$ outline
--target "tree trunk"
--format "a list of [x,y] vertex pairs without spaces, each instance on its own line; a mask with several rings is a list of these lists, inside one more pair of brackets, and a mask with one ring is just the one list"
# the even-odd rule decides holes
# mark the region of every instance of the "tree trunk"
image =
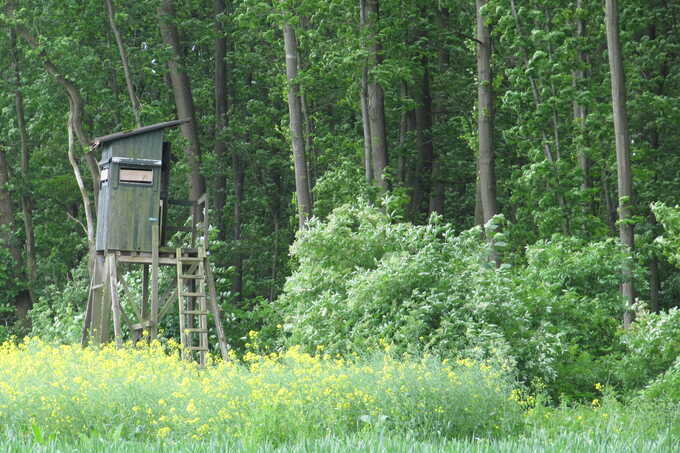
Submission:
[[[83,148],[89,148],[91,140],[88,135],[84,130],[83,119],[85,115],[85,104],[78,88],[73,82],[63,75],[59,70],[47,57],[46,53],[41,48],[37,39],[23,26],[17,25],[17,34],[23,38],[37,51],[45,69],[65,90],[69,99],[70,115],[70,121],[73,126],[75,135]],[[97,161],[93,153],[85,152],[84,157],[88,167],[92,181],[95,204],[98,198],[99,188],[99,169]]]
[[[443,176],[443,165],[444,157],[443,146],[440,145],[440,149],[434,149],[431,182],[431,188],[429,208],[429,214],[436,212],[440,214],[444,213],[445,192],[445,188]],[[440,46],[438,53],[439,70],[441,74],[445,74],[450,64],[450,55],[448,47],[444,46]],[[436,20],[439,27],[444,30],[449,30],[449,12],[447,8],[440,5]],[[441,122],[446,122],[447,115],[443,113],[444,106],[437,106],[437,101],[434,101],[433,114],[433,122],[435,125]]]
[[95,251],[95,228],[94,217],[91,202],[78,165],[75,154],[75,146],[73,118],[69,113],[68,128],[68,157],[74,173],[79,190],[80,190],[86,218],[86,231],[88,242],[89,257],[88,266],[91,275],[93,275],[96,252]]
[[625,78],[619,36],[618,7],[616,0],[605,0],[607,42],[611,81],[612,102],[616,148],[619,204],[619,232],[620,240],[627,252],[627,256],[623,266],[621,292],[627,304],[624,316],[624,327],[629,327],[633,318],[632,307],[634,303],[635,295],[632,279],[634,237],[633,226],[631,222],[633,198],[631,166],[630,157],[630,144],[627,119]]
[[215,66],[214,81],[215,103],[215,121],[214,152],[217,159],[217,170],[214,196],[219,240],[226,240],[226,227],[225,216],[227,183],[226,172],[226,159],[227,155],[225,134],[228,123],[228,102],[227,85],[228,81],[226,57],[227,51],[227,41],[224,28],[220,16],[226,14],[226,5],[224,0],[215,0],[214,5],[216,38],[215,43]]
[[476,169],[475,176],[476,174],[475,183],[475,195],[474,218],[474,224],[484,227],[484,215],[482,205],[481,187],[479,173],[479,160],[477,157],[476,162]]
[[[417,183],[414,191],[413,200],[413,211],[416,218],[423,210],[428,213],[431,190],[434,153],[432,137],[432,100],[430,92],[430,79],[428,59],[425,56],[421,61],[423,73],[418,93],[418,105],[415,111],[416,129],[416,139],[418,152],[418,156],[416,172]],[[427,207],[423,206],[423,200],[427,203]]]
[[[362,120],[362,124],[364,143],[364,160],[365,178],[367,183],[371,184],[374,177],[373,172],[371,134],[369,114],[368,89],[368,61],[364,61],[362,69],[362,74],[360,94]],[[362,34],[366,37],[367,21],[366,0],[359,0],[360,8],[360,26]]]
[[243,261],[242,238],[242,207],[244,196],[244,188],[245,170],[240,156],[235,149],[232,153],[232,161],[235,197],[234,201],[233,238],[235,246],[234,263],[235,270],[232,282],[232,289],[236,296],[236,301],[241,301],[243,297]]
[[[478,147],[479,181],[482,211],[485,226],[497,212],[495,162],[493,135],[493,127],[494,114],[491,67],[491,40],[489,31],[480,12],[488,0],[476,0],[477,44],[478,104]],[[491,241],[492,254],[491,259],[499,266],[501,261]]]
[[[577,132],[577,157],[580,170],[583,178],[581,186],[582,190],[586,191],[592,188],[592,183],[590,175],[590,160],[583,150],[583,143],[585,136],[586,107],[575,99],[573,100],[573,114],[575,125]],[[582,41],[585,35],[585,29],[584,22],[580,15],[580,11],[583,6],[583,0],[576,0],[576,31],[577,47],[578,47],[576,67],[572,73],[575,94],[578,94],[581,88],[580,86],[583,82],[585,78],[585,72],[583,67],[586,63],[586,55],[582,48]]]
[[175,24],[176,16],[172,0],[162,0],[158,9],[159,19],[159,26],[164,44],[171,48],[172,55],[168,62],[169,73],[178,117],[182,119],[188,119],[192,121],[181,124],[181,130],[189,145],[185,151],[187,156],[190,172],[189,178],[190,190],[190,199],[195,201],[205,192],[205,183],[200,171],[200,150],[198,130],[190,80],[182,66],[181,61],[183,56],[178,29]]
[[286,71],[288,83],[288,103],[290,119],[290,127],[294,160],[297,202],[298,206],[299,224],[300,229],[304,229],[306,223],[312,214],[311,196],[308,183],[306,158],[305,153],[305,144],[303,135],[302,112],[299,84],[297,80],[298,62],[298,49],[294,29],[287,22],[284,26],[284,40],[286,60]]
[[493,99],[491,69],[491,46],[489,29],[484,23],[484,19],[481,15],[481,8],[485,5],[487,0],[476,0],[477,10],[477,60],[478,82],[478,123],[479,145],[479,179],[482,204],[483,219],[484,223],[488,222],[497,212],[496,192],[495,161],[493,142]]
[[[7,189],[9,181],[9,169],[4,149],[0,146],[0,246],[4,246],[8,251],[13,261],[10,271],[10,275],[17,283],[23,280],[23,273],[21,269],[22,258],[20,249],[17,245],[14,239],[14,215],[9,190]],[[29,321],[27,316],[32,304],[31,294],[27,289],[21,288],[15,297],[15,313],[17,321],[19,325],[27,326]]]
[[25,258],[26,270],[26,274],[28,278],[28,289],[31,300],[31,306],[35,298],[33,292],[37,275],[35,253],[35,237],[33,225],[33,201],[30,188],[29,165],[30,152],[29,148],[27,127],[25,119],[20,67],[19,61],[19,57],[16,45],[16,35],[13,29],[11,35],[12,57],[12,65],[14,70],[15,82],[15,107],[20,141],[21,161],[21,185],[20,183],[21,203],[24,223],[26,259]]
[[136,126],[136,127],[141,127],[140,111],[140,104],[135,92],[129,67],[129,64],[125,47],[115,21],[115,14],[112,2],[112,0],[105,0],[109,22],[110,26],[115,38],[119,52],[126,82],[127,89]]
[[379,0],[365,0],[366,22],[369,43],[368,62],[369,79],[367,88],[368,94],[368,112],[371,140],[371,146],[373,170],[373,177],[376,184],[385,190],[388,186],[384,176],[385,169],[387,165],[387,147],[383,89],[374,76],[370,76],[371,71],[381,64],[382,58],[381,54],[382,50],[378,35],[379,13]]

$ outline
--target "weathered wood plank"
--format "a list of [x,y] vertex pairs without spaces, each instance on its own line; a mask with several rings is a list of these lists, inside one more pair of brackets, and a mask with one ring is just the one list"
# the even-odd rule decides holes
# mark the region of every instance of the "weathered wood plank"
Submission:
[[159,246],[160,234],[158,220],[152,224],[152,266],[151,271],[152,275],[151,284],[152,282],[151,301],[151,308],[150,319],[154,325],[151,328],[151,337],[156,338],[158,331],[158,309],[159,283],[158,279],[159,267]]
[[113,315],[114,333],[116,345],[119,349],[122,345],[121,313],[121,308],[118,297],[117,286],[118,279],[117,274],[117,268],[116,255],[112,253],[106,256],[109,279],[109,287],[112,313]]

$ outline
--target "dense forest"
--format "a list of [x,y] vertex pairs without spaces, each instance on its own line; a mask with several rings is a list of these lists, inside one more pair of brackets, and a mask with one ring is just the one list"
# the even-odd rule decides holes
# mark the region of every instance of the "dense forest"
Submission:
[[[674,208],[680,195],[680,101],[680,3],[664,0],[588,1],[509,0],[443,1],[409,0],[216,0],[208,2],[160,0],[6,0],[0,13],[0,245],[0,335],[31,335],[65,342],[78,341],[89,281],[87,256],[92,251],[99,179],[94,137],[179,118],[192,120],[173,132],[172,190],[175,197],[195,200],[206,190],[212,206],[212,260],[231,348],[253,347],[246,332],[258,330],[261,349],[295,343],[340,354],[369,349],[386,342],[403,351],[512,357],[523,382],[548,381],[552,396],[593,397],[593,382],[613,382],[622,389],[638,389],[671,367],[680,349],[675,308],[680,297],[680,212]],[[122,277],[133,290],[139,287],[140,273],[132,269]],[[165,327],[169,337],[178,329],[171,319]]]

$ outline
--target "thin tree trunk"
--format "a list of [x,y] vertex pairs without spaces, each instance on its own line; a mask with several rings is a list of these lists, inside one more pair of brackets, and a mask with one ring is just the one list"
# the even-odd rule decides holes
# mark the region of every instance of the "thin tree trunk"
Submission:
[[232,153],[232,163],[234,182],[234,189],[235,195],[233,211],[234,218],[233,221],[233,238],[235,246],[234,263],[235,270],[232,282],[233,291],[236,295],[236,300],[241,301],[243,297],[243,261],[242,238],[242,207],[244,196],[244,190],[245,170],[240,156],[235,149]]
[[215,123],[214,152],[217,159],[217,172],[215,184],[215,193],[214,197],[219,239],[225,241],[227,236],[225,216],[227,184],[226,171],[227,148],[225,134],[228,123],[228,99],[227,88],[228,78],[226,58],[227,50],[227,40],[220,16],[226,14],[226,5],[224,0],[214,0],[215,26],[216,35],[215,44],[215,68],[214,81],[215,103]]
[[271,278],[271,282],[269,294],[269,300],[273,301],[275,297],[276,280],[277,276],[278,248],[279,224],[278,214],[275,212],[273,216],[273,240],[272,261]]
[[[371,184],[374,177],[373,172],[371,134],[369,115],[368,88],[368,61],[364,61],[362,69],[362,74],[360,95],[364,145],[364,160],[365,178],[367,183]],[[360,26],[362,34],[366,36],[367,21],[366,20],[366,0],[359,0],[360,8]]]
[[75,145],[73,120],[73,116],[69,113],[69,120],[67,125],[68,129],[68,158],[73,170],[76,181],[80,191],[86,218],[86,231],[88,242],[89,257],[88,266],[91,275],[94,270],[95,250],[95,228],[94,217],[91,202],[75,156]]
[[[404,109],[400,115],[400,128],[398,142],[400,153],[398,154],[397,173],[397,181],[402,184],[406,183],[407,179],[406,171],[405,146],[407,136],[409,129],[409,112]],[[408,92],[406,82],[403,80],[400,81],[400,98],[402,102],[407,98]]]
[[162,0],[158,9],[159,19],[159,26],[164,44],[171,48],[172,55],[168,62],[169,73],[178,117],[182,119],[188,119],[192,121],[181,124],[181,130],[189,145],[185,151],[187,156],[190,172],[189,178],[190,190],[190,199],[195,201],[205,192],[205,182],[200,170],[200,158],[201,154],[199,142],[198,125],[196,117],[190,81],[187,74],[181,64],[183,53],[180,43],[179,33],[175,24],[176,16],[172,0]]
[[25,119],[23,96],[21,89],[22,84],[18,53],[16,43],[16,36],[13,29],[11,35],[12,57],[12,65],[14,70],[15,82],[15,107],[17,118],[17,124],[19,132],[21,157],[21,202],[24,224],[26,257],[25,261],[26,267],[26,274],[28,278],[28,288],[31,299],[31,306],[35,298],[33,292],[37,275],[35,253],[35,237],[33,225],[33,201],[30,189],[29,164],[30,154],[27,127]]
[[[305,142],[305,149],[307,164],[307,176],[308,190],[310,194],[312,206],[314,202],[312,189],[315,183],[317,174],[316,169],[316,154],[313,149],[313,142],[312,137],[314,126],[311,118],[308,114],[307,102],[303,90],[300,90],[300,97],[303,126],[303,131]],[[298,69],[301,70],[300,57],[298,54]]]
[[619,230],[620,240],[628,253],[623,266],[621,292],[627,304],[624,316],[624,327],[629,327],[632,322],[633,316],[632,307],[634,303],[635,295],[632,279],[634,237],[633,226],[630,222],[632,214],[633,194],[630,155],[630,145],[626,105],[626,95],[625,80],[619,36],[618,5],[616,0],[605,0],[607,42],[611,81],[612,101],[617,161],[619,208]]
[[[83,148],[89,148],[91,140],[84,129],[83,120],[85,113],[85,104],[78,88],[73,82],[63,75],[59,70],[47,57],[46,53],[41,48],[36,38],[23,26],[17,25],[17,34],[23,38],[37,51],[45,69],[66,91],[69,101],[71,123],[73,126],[75,135]],[[99,167],[95,156],[89,152],[85,152],[84,157],[88,167],[92,180],[95,204],[98,197],[99,189]]]
[[[443,147],[441,144],[439,149],[434,149],[432,169],[430,202],[429,213],[436,212],[440,214],[444,213],[445,189],[443,177],[443,166],[444,156]],[[450,58],[449,49],[445,46],[440,46],[438,60],[440,73],[445,74],[450,64]],[[444,30],[449,30],[449,10],[441,5],[435,19],[439,27]],[[435,100],[433,110],[433,122],[435,125],[446,120],[446,116],[443,112],[443,106],[437,107]]]
[[484,227],[484,215],[482,205],[481,187],[479,175],[479,160],[477,157],[476,161],[475,182],[475,196],[474,219],[474,224]]
[[[491,67],[491,42],[490,33],[481,14],[481,10],[486,4],[488,0],[476,0],[477,44],[478,106],[478,145],[479,181],[483,219],[485,226],[497,212],[495,162],[493,135],[493,128],[494,112]],[[492,254],[492,259],[498,267],[500,263],[499,255],[495,250],[491,240]]]
[[136,95],[132,81],[127,54],[123,41],[115,21],[115,14],[112,0],[105,0],[109,22],[110,26],[115,38],[119,52],[126,82],[127,89],[136,126],[141,128],[140,107],[139,100]]
[[[556,187],[551,187],[555,192],[558,203],[563,213],[562,231],[564,235],[570,235],[570,222],[565,198],[560,189],[560,179],[556,164],[558,157],[558,153],[555,153],[552,149],[545,131],[540,130],[541,140],[543,144],[544,154],[551,167],[555,182]],[[529,59],[526,48],[522,47],[521,50],[530,85],[535,106],[537,111],[542,105],[542,101],[537,82],[532,75],[529,74]],[[524,36],[519,22],[519,18],[514,0],[510,0],[511,12],[513,16],[517,33],[521,36]],[[557,135],[556,128],[556,120],[553,115],[553,122],[554,131]],[[551,182],[547,185],[552,186]],[[554,136],[559,139],[558,135]]]
[[284,40],[286,59],[286,71],[288,83],[288,103],[290,119],[290,127],[294,160],[296,189],[300,230],[304,228],[306,223],[312,214],[311,198],[307,175],[307,165],[305,153],[305,144],[303,135],[302,112],[299,84],[297,80],[298,62],[298,49],[294,29],[287,22],[284,26]]
[[430,92],[430,79],[428,59],[425,57],[420,61],[423,68],[423,73],[419,90],[418,106],[415,111],[416,127],[416,137],[418,152],[419,152],[416,169],[417,184],[416,185],[413,198],[413,211],[416,218],[423,208],[423,199],[427,204],[427,208],[424,212],[429,212],[429,204],[431,189],[434,154],[434,150],[432,138],[432,100]]
[[607,223],[612,233],[612,234],[616,234],[617,230],[616,225],[617,212],[616,205],[613,201],[608,180],[607,170],[603,168],[603,173],[601,177],[601,181],[603,196],[605,203],[606,217]]
[[[583,150],[583,141],[585,138],[586,107],[575,98],[573,102],[573,113],[575,125],[577,132],[577,155],[579,167],[583,178],[581,186],[582,190],[586,191],[592,188],[592,184],[590,172],[590,160]],[[577,12],[576,23],[576,36],[578,49],[576,67],[572,73],[574,91],[577,95],[580,90],[580,86],[583,82],[585,78],[585,72],[583,67],[586,63],[586,55],[582,48],[582,41],[585,35],[585,26],[579,12]],[[583,6],[583,0],[576,0],[576,7],[577,11],[581,10]]]
[[366,24],[368,32],[369,48],[368,54],[369,78],[367,89],[368,93],[368,111],[371,139],[371,148],[373,168],[373,175],[375,183],[383,189],[387,189],[388,185],[384,174],[387,164],[387,149],[384,98],[384,91],[374,76],[370,76],[370,72],[382,63],[382,48],[378,36],[379,12],[379,0],[365,0]]
[[495,166],[495,162],[493,139],[493,118],[494,114],[491,69],[491,49],[490,34],[488,28],[484,23],[484,19],[481,15],[481,8],[486,4],[486,0],[476,0],[477,8],[477,61],[478,83],[478,123],[479,145],[479,176],[483,218],[485,224],[497,213]]
[[[15,278],[17,282],[23,280],[23,273],[21,267],[22,260],[20,248],[17,245],[13,237],[14,229],[14,215],[9,190],[7,189],[9,181],[9,170],[4,148],[0,147],[0,246],[4,246],[8,251],[14,262],[9,274]],[[27,315],[32,305],[32,301],[29,290],[21,289],[15,297],[15,313],[18,324],[26,326],[28,323],[28,319]]]

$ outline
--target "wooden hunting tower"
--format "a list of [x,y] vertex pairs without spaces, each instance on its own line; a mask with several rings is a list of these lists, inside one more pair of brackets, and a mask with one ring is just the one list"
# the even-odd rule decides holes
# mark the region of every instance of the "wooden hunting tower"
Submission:
[[[208,258],[208,210],[206,193],[195,201],[172,200],[168,198],[169,174],[171,156],[169,143],[163,141],[164,129],[185,123],[189,120],[176,120],[100,137],[92,143],[91,153],[101,149],[100,170],[100,187],[97,212],[96,253],[81,341],[86,344],[90,336],[97,343],[108,342],[112,317],[116,344],[122,344],[124,331],[121,322],[125,322],[133,342],[141,339],[145,330],[152,338],[157,334],[159,321],[173,308],[172,299],[178,300],[180,334],[184,358],[191,359],[196,353],[201,364],[205,364],[208,351],[208,314],[213,316],[222,357],[226,357],[226,344],[216,301],[216,292]],[[118,265],[125,264],[143,264],[142,299],[139,306],[130,307],[135,314],[128,315],[121,305],[119,296]],[[167,211],[172,205],[192,208],[189,216],[190,226],[173,227],[166,225]],[[159,296],[159,268],[162,264],[176,266],[176,277],[163,296]],[[170,248],[164,247],[169,231],[190,232],[190,246]],[[151,270],[151,291],[149,295],[149,270]],[[136,317],[139,322],[133,322],[130,317]]]

